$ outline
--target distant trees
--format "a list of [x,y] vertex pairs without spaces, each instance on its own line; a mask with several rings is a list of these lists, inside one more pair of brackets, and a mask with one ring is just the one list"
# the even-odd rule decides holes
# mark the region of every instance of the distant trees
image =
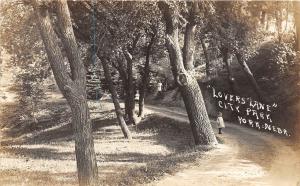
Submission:
[[44,82],[51,75],[50,71],[50,67],[47,61],[46,56],[43,52],[44,52],[43,44],[41,43],[37,26],[32,21],[34,14],[30,11],[22,4],[13,1],[11,2],[1,2],[0,10],[1,14],[4,18],[1,22],[0,31],[0,37],[1,47],[11,56],[6,63],[15,69],[15,88],[18,98],[19,103],[16,109],[20,112],[19,114],[32,121],[37,122],[36,113],[39,112],[39,104],[46,99],[45,92],[46,88]]
[[214,2],[215,11],[214,16],[216,17],[210,18],[211,22],[211,28],[210,32],[214,35],[214,39],[218,41],[218,46],[228,73],[228,81],[232,91],[237,92],[236,84],[232,70],[231,71],[232,66],[230,60],[232,55],[235,56],[238,63],[241,67],[244,72],[247,76],[254,90],[257,95],[258,99],[263,100],[263,96],[259,86],[251,70],[246,62],[250,57],[260,36],[260,33],[257,28],[259,26],[258,15],[252,14],[251,9],[249,4],[240,2]]
[[300,2],[298,1],[294,1],[293,4],[294,2],[293,6],[294,4],[294,17],[296,29],[296,45],[297,51],[300,51]]
[[44,70],[47,72],[47,68],[41,71],[41,67],[39,67],[37,63],[35,68],[27,68],[19,73],[16,78],[16,89],[19,93],[18,97],[21,107],[23,113],[28,119],[33,120],[36,124],[38,121],[36,115],[39,110],[40,105],[46,98],[45,88],[44,81],[48,76],[48,75]]
[[49,6],[48,2],[35,0],[32,4],[37,17],[41,35],[54,76],[58,86],[71,107],[72,113],[72,122],[74,130],[75,144],[75,149],[77,165],[79,185],[85,186],[88,185],[97,185],[97,178],[98,174],[94,149],[91,121],[87,104],[86,85],[86,73],[84,65],[80,57],[80,55],[73,31],[72,24],[68,7],[66,0],[60,0],[54,3],[55,6],[58,24],[60,29],[61,38],[68,60],[68,64],[70,68],[70,76],[60,47],[58,44],[58,38],[53,28],[51,19],[50,18],[48,10]]

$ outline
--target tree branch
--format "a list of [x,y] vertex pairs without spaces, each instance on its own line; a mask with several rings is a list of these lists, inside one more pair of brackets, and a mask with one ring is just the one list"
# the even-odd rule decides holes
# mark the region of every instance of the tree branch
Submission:
[[[59,87],[62,92],[66,98],[70,97],[70,93],[74,94],[76,92],[74,83],[68,74],[68,69],[66,65],[64,63],[64,58],[59,47],[57,43],[58,39],[58,38],[52,26],[47,7],[42,4],[40,4],[37,0],[33,0],[32,3],[34,9],[37,17],[38,19],[38,23],[40,31],[49,60],[54,76]],[[68,87],[67,91],[66,87]]]
[[66,0],[59,0],[55,2],[57,15],[58,19],[58,23],[61,31],[62,37],[62,41],[66,50],[67,56],[70,64],[72,79],[75,81],[80,81],[80,84],[85,84],[85,69],[83,64],[81,60],[80,52],[79,52],[74,33],[70,16],[70,14]]

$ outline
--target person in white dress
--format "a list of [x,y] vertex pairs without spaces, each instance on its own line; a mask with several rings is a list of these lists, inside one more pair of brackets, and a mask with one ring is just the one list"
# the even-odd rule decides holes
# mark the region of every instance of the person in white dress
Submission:
[[159,99],[163,98],[162,88],[163,90],[162,83],[159,81],[158,80],[157,87],[157,91],[156,98]]
[[221,112],[218,112],[217,121],[217,126],[219,130],[219,134],[222,134],[222,129],[225,128],[225,124],[223,119],[222,114]]
[[160,92],[162,91],[162,83],[159,81],[157,85],[157,91]]

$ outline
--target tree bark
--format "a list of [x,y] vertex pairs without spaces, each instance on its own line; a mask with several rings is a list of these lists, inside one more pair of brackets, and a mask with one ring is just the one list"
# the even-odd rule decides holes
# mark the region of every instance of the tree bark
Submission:
[[208,78],[211,74],[210,66],[210,62],[206,46],[202,38],[200,40],[204,55],[205,59],[206,67],[206,76],[208,76]]
[[188,18],[188,22],[185,29],[184,38],[183,55],[183,60],[184,66],[186,70],[193,70],[194,66],[194,60],[195,44],[194,40],[196,27],[195,17],[198,10],[198,3],[195,3],[187,2],[192,4],[192,7],[189,14]]
[[118,65],[115,65],[116,69],[117,69],[122,80],[124,95],[125,114],[125,116],[128,120],[129,116],[129,96],[127,96],[131,93],[129,93],[128,84],[128,76],[126,71],[127,71],[126,67],[123,62],[122,60],[118,59],[117,61]]
[[123,134],[125,138],[131,140],[132,138],[131,134],[128,128],[124,119],[123,115],[118,99],[117,93],[115,88],[113,84],[112,78],[110,72],[109,66],[106,59],[105,58],[101,58],[101,62],[103,67],[105,78],[108,83],[109,90],[112,96],[112,98],[114,105],[117,118]]
[[243,70],[246,74],[248,78],[251,83],[251,84],[254,89],[254,90],[256,93],[259,100],[262,101],[264,100],[262,93],[259,86],[254,77],[250,69],[247,64],[243,59],[241,54],[237,52],[236,55],[236,57],[238,62],[241,66]]
[[139,111],[138,115],[139,117],[143,117],[144,111],[144,101],[146,93],[147,88],[149,87],[150,79],[150,58],[152,46],[154,42],[155,36],[156,38],[156,33],[152,33],[154,34],[152,35],[149,43],[147,47],[146,54],[146,59],[142,75],[142,79],[140,87],[139,96]]
[[133,80],[133,61],[132,56],[129,52],[129,51],[125,49],[123,52],[127,62],[127,85],[126,89],[128,102],[128,115],[129,123],[135,125],[137,124],[135,110],[135,86]]
[[281,42],[282,38],[282,12],[279,8],[275,13],[276,23],[276,25],[278,37],[279,42]]
[[71,67],[71,78],[64,62],[64,58],[60,48],[57,43],[58,38],[53,28],[47,9],[47,2],[39,1],[33,1],[33,6],[37,16],[41,35],[53,73],[58,86],[71,107],[72,113],[72,123],[74,131],[75,143],[75,148],[79,185],[85,186],[88,185],[97,185],[98,170],[97,169],[92,132],[91,122],[86,98],[85,84],[86,80],[86,74],[83,63],[79,58],[76,59],[79,53],[74,34],[67,2],[64,0],[60,0],[56,2],[58,22],[62,33],[62,41],[66,51],[70,67]]
[[185,31],[184,41],[183,54],[183,58],[184,66],[186,70],[193,70],[194,66],[194,54],[195,50],[194,37],[195,33],[196,25],[195,25],[188,23],[187,24]]
[[[74,131],[75,143],[75,149],[77,165],[79,185],[82,186],[97,186],[98,171],[96,162],[96,158],[94,149],[94,145],[92,133],[92,123],[89,114],[89,109],[87,103],[85,99],[81,100],[75,100],[73,99],[69,101],[72,113],[72,122]],[[81,93],[85,95],[85,91]]]
[[300,3],[299,1],[295,1],[293,2],[294,4],[294,16],[296,28],[296,50],[299,51],[300,51]]
[[[178,19],[179,13],[177,8],[171,8],[168,3],[164,2],[159,2],[158,4],[159,8],[163,14],[166,26],[166,44],[169,54],[170,61],[174,78],[178,83],[179,89],[183,98],[188,115],[194,139],[196,145],[214,145],[218,143],[213,132],[208,115],[206,109],[201,91],[197,81],[184,67],[183,58],[179,44],[178,36],[179,32],[178,25],[179,24]],[[188,66],[191,64],[185,64]]]

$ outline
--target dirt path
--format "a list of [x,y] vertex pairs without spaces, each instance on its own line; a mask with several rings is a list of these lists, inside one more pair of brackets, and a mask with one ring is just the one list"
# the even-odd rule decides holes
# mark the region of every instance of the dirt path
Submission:
[[[167,185],[178,186],[208,185],[211,186],[215,185],[230,186],[240,185],[255,186],[267,185],[272,186],[300,186],[300,151],[294,151],[287,139],[280,138],[264,133],[232,124],[228,123],[225,132],[220,136],[225,142],[225,144],[221,144],[215,149],[206,153],[206,155],[197,162],[197,165],[181,171],[173,175],[168,175],[162,180],[155,182],[149,185],[165,186]],[[183,121],[188,121],[186,113],[177,111],[170,109],[153,106],[147,106],[147,108],[161,115],[177,119]]]

